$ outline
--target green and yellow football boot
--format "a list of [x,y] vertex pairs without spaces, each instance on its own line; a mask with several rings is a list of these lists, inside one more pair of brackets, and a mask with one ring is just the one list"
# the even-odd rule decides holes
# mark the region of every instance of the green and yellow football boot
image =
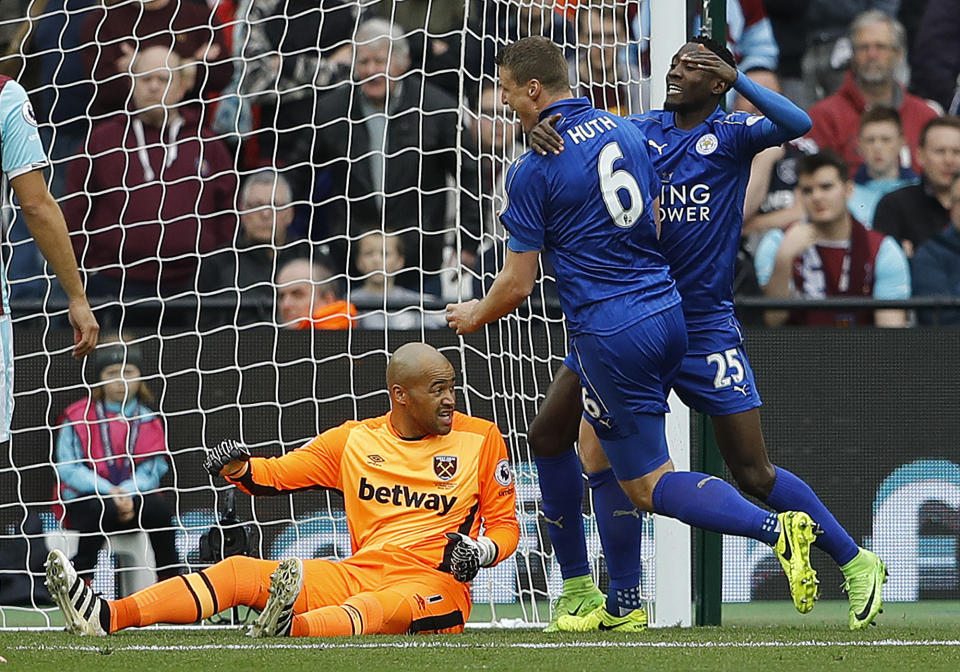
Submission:
[[817,574],[810,564],[810,548],[819,532],[819,527],[806,513],[791,511],[778,514],[780,525],[780,536],[774,547],[774,552],[784,570],[787,577],[792,598],[796,609],[803,614],[810,612],[814,606],[819,594]]
[[842,589],[849,594],[849,630],[862,629],[874,622],[875,617],[882,612],[882,586],[887,580],[887,570],[882,560],[875,553],[862,548],[856,557],[841,568],[846,579]]
[[605,604],[606,597],[595,585],[590,576],[582,576],[569,579],[563,581],[563,593],[551,604],[551,619],[544,632],[558,632],[557,621],[561,616],[582,616],[592,611],[598,606]]
[[636,609],[621,617],[614,616],[607,611],[603,604],[583,616],[567,615],[559,617],[557,623],[559,630],[565,632],[584,632],[605,631],[628,632],[640,632],[647,629],[648,621],[646,613],[643,609]]

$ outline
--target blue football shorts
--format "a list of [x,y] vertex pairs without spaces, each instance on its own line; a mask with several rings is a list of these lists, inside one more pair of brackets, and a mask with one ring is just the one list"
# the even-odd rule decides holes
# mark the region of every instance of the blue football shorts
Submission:
[[711,416],[727,416],[760,407],[762,402],[756,387],[755,376],[743,346],[743,340],[738,329],[689,334],[689,348],[673,386],[674,390],[685,405],[701,413]]
[[686,331],[680,306],[676,305],[642,320],[617,333],[609,335],[580,334],[571,339],[571,355],[564,362],[580,376],[584,416],[593,426],[618,479],[628,480],[645,475],[665,463],[669,458],[664,431],[664,414],[669,410],[667,396],[682,363],[687,344]]

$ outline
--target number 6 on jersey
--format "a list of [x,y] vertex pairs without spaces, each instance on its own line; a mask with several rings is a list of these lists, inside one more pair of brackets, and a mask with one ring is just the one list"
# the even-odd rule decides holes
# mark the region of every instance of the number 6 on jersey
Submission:
[[[597,165],[599,175],[602,198],[614,224],[621,228],[631,228],[644,211],[643,196],[641,190],[634,176],[626,170],[613,170],[613,164],[624,156],[617,142],[612,142],[603,147],[599,154]],[[629,210],[624,206],[618,193],[621,189],[626,191],[629,197],[630,205]]]

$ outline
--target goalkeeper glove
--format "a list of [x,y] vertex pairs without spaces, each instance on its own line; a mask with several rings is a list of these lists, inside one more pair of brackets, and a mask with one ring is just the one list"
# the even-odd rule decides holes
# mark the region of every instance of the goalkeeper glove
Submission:
[[496,558],[497,548],[493,541],[486,537],[481,536],[476,540],[462,533],[446,533],[446,537],[450,540],[456,542],[450,555],[449,570],[456,580],[463,583],[471,581],[476,575],[480,567],[486,567],[492,564]]
[[[207,450],[203,465],[204,469],[214,477],[219,476],[224,468],[230,463],[237,461],[244,463],[250,459],[251,455],[250,451],[248,447],[232,439],[228,439],[220,442],[216,447]],[[226,475],[232,476],[239,471],[235,468],[231,473]]]

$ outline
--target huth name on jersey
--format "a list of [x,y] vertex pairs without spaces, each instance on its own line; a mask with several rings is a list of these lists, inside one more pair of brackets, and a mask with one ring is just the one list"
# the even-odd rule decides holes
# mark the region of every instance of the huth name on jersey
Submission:
[[617,125],[613,119],[609,117],[604,116],[595,118],[566,130],[566,134],[575,144],[579,144],[598,135],[601,135],[610,129],[617,128]]

